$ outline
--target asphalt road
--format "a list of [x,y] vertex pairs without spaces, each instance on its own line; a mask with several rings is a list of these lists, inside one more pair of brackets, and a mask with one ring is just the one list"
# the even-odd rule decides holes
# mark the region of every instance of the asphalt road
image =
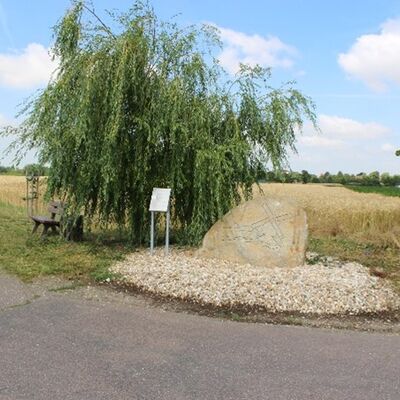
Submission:
[[105,290],[84,288],[63,292],[51,292],[28,288],[12,279],[0,276],[0,380],[0,400],[16,399],[20,400],[119,399],[174,399],[226,399],[321,400],[325,399],[400,400],[400,336],[394,335],[241,323],[167,311],[149,305],[142,299],[109,293]]

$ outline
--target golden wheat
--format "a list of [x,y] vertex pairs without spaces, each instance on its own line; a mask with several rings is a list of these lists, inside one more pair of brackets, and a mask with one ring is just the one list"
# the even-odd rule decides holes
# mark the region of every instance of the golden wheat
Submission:
[[[341,236],[361,240],[368,240],[385,244],[395,244],[400,242],[400,198],[388,197],[377,194],[357,193],[342,187],[334,187],[315,184],[290,184],[268,183],[260,186],[265,196],[271,195],[292,200],[298,203],[306,210],[310,233],[314,236]],[[0,202],[26,208],[26,181],[24,176],[0,176]],[[45,188],[42,183],[39,196],[38,207],[41,212],[44,208],[43,194]],[[256,188],[254,192],[255,197],[261,195]]]
[[[19,207],[27,207],[26,200],[25,200],[27,193],[26,180],[24,176],[14,176],[0,175],[0,203],[8,204]],[[40,181],[39,192],[39,197],[37,203],[37,207],[36,211],[42,212],[44,208],[45,209],[43,196],[45,191],[45,183],[42,177]]]
[[[289,199],[298,203],[306,210],[310,232],[315,236],[342,236],[357,239],[383,243],[395,243],[400,233],[400,198],[383,196],[378,194],[366,193],[357,193],[343,187],[336,187],[314,184],[286,184],[272,183],[260,185],[262,190],[266,196],[271,195]],[[255,196],[260,196],[259,192],[255,189]]]
[[24,198],[26,195],[26,182],[25,177],[21,176],[0,176],[0,202],[1,202],[18,206],[24,206],[25,204]]

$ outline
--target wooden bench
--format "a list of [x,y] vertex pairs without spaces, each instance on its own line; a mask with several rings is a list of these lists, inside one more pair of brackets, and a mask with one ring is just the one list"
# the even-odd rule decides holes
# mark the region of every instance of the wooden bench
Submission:
[[[33,229],[32,234],[36,232],[40,225],[43,225],[43,229],[42,236],[47,234],[48,229],[51,228],[53,233],[57,233],[57,228],[60,228],[60,220],[64,213],[64,209],[65,205],[59,201],[52,201],[49,203],[48,210],[51,215],[50,217],[44,216],[31,216],[31,218],[35,224]],[[56,219],[57,214],[61,218]]]

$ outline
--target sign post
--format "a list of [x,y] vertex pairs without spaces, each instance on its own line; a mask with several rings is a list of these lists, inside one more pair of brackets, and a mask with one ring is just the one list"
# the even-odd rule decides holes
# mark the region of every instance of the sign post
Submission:
[[153,188],[149,210],[151,213],[150,251],[151,255],[154,253],[154,241],[155,219],[155,212],[166,212],[166,226],[165,241],[166,239],[165,248],[165,255],[168,255],[169,249],[169,235],[170,213],[170,199],[171,189],[167,188]]

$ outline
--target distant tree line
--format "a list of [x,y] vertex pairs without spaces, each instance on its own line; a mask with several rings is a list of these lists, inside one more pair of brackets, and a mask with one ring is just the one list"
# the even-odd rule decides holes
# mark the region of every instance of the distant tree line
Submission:
[[357,174],[352,174],[344,173],[340,171],[336,174],[332,174],[328,172],[319,175],[312,174],[305,170],[300,172],[292,171],[268,171],[264,173],[260,169],[259,177],[259,181],[287,183],[301,183],[305,184],[310,183],[329,183],[347,185],[374,186],[400,186],[400,175],[391,175],[387,172],[381,173],[377,171],[374,171],[370,173],[361,172]]
[[21,168],[16,167],[18,166],[1,166],[0,164],[0,175],[27,175],[44,176],[48,175],[48,167],[38,164],[28,164]]
[[[262,182],[295,183],[329,183],[347,185],[374,186],[400,186],[400,175],[391,175],[386,172],[382,173],[375,171],[369,173],[361,172],[357,174],[352,174],[344,173],[340,171],[336,174],[332,174],[328,172],[318,175],[312,174],[305,170],[300,172],[283,170],[275,171],[265,171],[260,167],[258,175],[258,180]],[[24,175],[47,176],[49,172],[49,168],[39,164],[28,164],[21,168],[14,166],[0,166],[0,175]]]

